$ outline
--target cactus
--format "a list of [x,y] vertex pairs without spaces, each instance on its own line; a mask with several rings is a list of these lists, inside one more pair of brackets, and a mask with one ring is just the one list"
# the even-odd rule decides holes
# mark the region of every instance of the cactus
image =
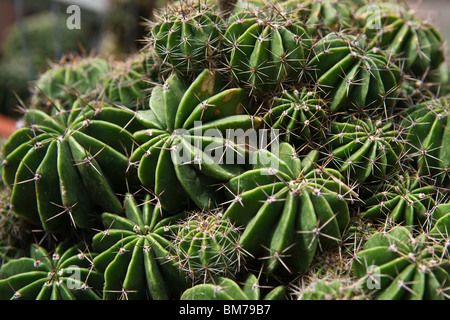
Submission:
[[387,183],[383,184],[381,188],[375,192],[373,196],[364,201],[365,211],[360,214],[364,218],[368,218],[389,219],[393,222],[400,223],[405,226],[423,225],[430,221],[431,216],[436,204],[437,192],[436,188],[423,182],[420,176],[404,172],[392,176]]
[[276,13],[264,15],[245,12],[240,12],[228,18],[228,27],[224,36],[224,50],[226,54],[226,67],[231,73],[234,80],[240,85],[248,89],[251,94],[263,95],[278,89],[284,84],[301,80],[303,72],[312,42],[305,26],[291,18]]
[[94,249],[98,254],[94,259],[95,270],[104,274],[105,282],[103,289],[103,299],[107,300],[118,299],[141,299],[164,300],[176,298],[189,284],[185,276],[176,266],[170,250],[170,230],[175,227],[178,217],[162,218],[163,213],[158,199],[147,194],[142,202],[138,202],[135,196],[127,194],[124,201],[125,216],[109,213],[103,213],[102,219],[106,229],[93,236],[92,245]]
[[386,117],[390,116],[395,99],[400,77],[400,70],[383,51],[369,46],[365,37],[360,37],[338,33],[331,33],[319,40],[312,49],[314,55],[308,62],[306,69],[310,78],[331,102],[329,107],[332,112],[344,111],[351,112],[357,111],[367,113],[373,111],[378,113],[382,112]]
[[444,60],[444,52],[443,41],[441,36],[434,26],[416,17],[407,7],[397,4],[389,2],[366,5],[359,8],[355,15],[361,27],[369,39],[371,39],[376,47],[385,50],[390,55],[394,56],[398,63],[404,73],[410,72],[417,77],[421,77],[430,70],[437,69]]
[[298,300],[368,300],[367,296],[362,289],[359,282],[351,279],[337,277],[336,279],[327,277],[319,278],[315,277],[309,279],[307,284],[304,284],[304,287],[294,293],[296,294]]
[[31,98],[33,105],[40,108],[51,109],[53,105],[57,105],[60,109],[67,109],[71,107],[74,101],[80,98],[87,100],[93,99],[100,95],[103,85],[103,79],[109,71],[110,66],[107,60],[99,57],[82,57],[74,55],[69,55],[63,57],[59,63],[53,63],[49,69],[39,76],[33,87],[34,92]]
[[318,248],[334,247],[340,241],[342,232],[346,227],[349,221],[349,208],[346,200],[351,197],[351,189],[342,182],[342,176],[335,170],[317,167],[318,151],[311,151],[302,161],[298,156],[292,146],[286,143],[281,143],[276,154],[264,149],[255,154],[256,159],[252,161],[253,168],[230,180],[227,188],[231,195],[230,205],[223,215],[239,226],[245,226],[240,242],[243,248],[251,254],[265,260],[265,270],[270,274],[283,267],[290,272],[300,272],[305,271],[311,262]]
[[174,233],[172,243],[173,254],[176,262],[181,270],[184,270],[188,277],[195,283],[200,281],[204,283],[213,279],[218,276],[235,277],[244,263],[247,254],[241,247],[239,243],[240,230],[229,221],[221,217],[221,212],[207,212],[203,211],[189,214],[185,220],[179,223]]
[[4,146],[3,179],[12,190],[11,199],[12,210],[29,222],[50,232],[67,232],[68,227],[90,228],[97,223],[96,210],[108,210],[117,213],[122,212],[122,206],[115,192],[124,192],[127,180],[131,183],[137,180],[136,170],[130,162],[126,152],[131,153],[132,145],[132,135],[127,129],[137,128],[132,122],[135,113],[98,104],[75,108],[70,111],[58,111],[55,117],[36,109],[27,110],[24,119],[25,126],[15,132]]
[[364,120],[356,118],[352,118],[346,122],[332,122],[330,130],[330,135],[326,143],[326,148],[328,151],[328,159],[341,173],[345,175],[350,182],[362,183],[366,181],[380,181],[395,170],[399,168],[399,160],[402,158],[403,146],[401,133],[393,122],[376,119],[370,119]]
[[[243,114],[248,106],[248,100],[245,91],[239,88],[223,89],[223,79],[218,72],[205,69],[189,86],[174,73],[165,81],[164,85],[155,87],[151,94],[149,109],[137,113],[137,118],[147,129],[135,132],[134,139],[137,145],[132,156],[132,162],[138,163],[138,174],[142,185],[153,190],[160,196],[163,209],[170,213],[179,213],[191,200],[202,209],[214,207],[221,199],[217,184],[227,181],[244,170],[239,163],[243,163],[246,152],[243,146],[236,145],[227,134],[228,130],[245,130],[260,127],[263,119]],[[231,163],[223,163],[228,161],[230,156],[236,159]]]
[[156,63],[152,62],[152,55],[139,53],[130,57],[123,61],[118,61],[111,67],[111,71],[106,75],[102,85],[104,88],[104,97],[107,102],[111,104],[116,104],[134,109],[143,108],[143,104],[147,102],[150,91],[157,79],[156,70],[158,70]]
[[322,36],[332,32],[341,31],[353,27],[353,20],[352,16],[354,7],[349,1],[325,0],[310,0],[304,1],[290,0],[279,4],[284,13],[285,12],[293,15],[305,23],[312,35],[317,35]]
[[403,117],[402,125],[406,128],[407,134],[406,138],[407,142],[406,153],[407,157],[411,159],[414,167],[418,170],[419,174],[430,178],[438,184],[444,183],[449,179],[450,157],[450,136],[448,128],[450,127],[449,106],[449,101],[445,98],[441,98],[425,101],[409,108]]
[[367,242],[364,247],[358,254],[352,265],[352,270],[356,276],[365,280],[364,288],[376,299],[383,300],[401,300],[405,299],[422,300],[435,299],[439,300],[448,299],[449,264],[448,255],[448,237],[444,242],[433,239],[430,235],[424,234],[414,237],[407,228],[398,226],[391,229],[387,232],[374,234]]
[[103,275],[93,270],[93,259],[96,255],[89,251],[89,248],[82,244],[72,246],[67,242],[61,242],[53,251],[49,252],[43,248],[35,244],[31,245],[30,256],[11,260],[1,266],[0,291],[0,299],[23,300],[100,300],[99,290],[103,287]]
[[320,140],[326,136],[327,106],[327,102],[319,96],[317,92],[303,88],[300,90],[299,89],[286,89],[282,94],[271,99],[267,104],[268,106],[264,116],[264,120],[271,128],[280,130],[284,141],[294,144],[298,144],[305,140],[310,142]]
[[224,23],[219,15],[208,6],[197,6],[192,3],[187,5],[181,4],[180,6],[168,9],[159,14],[159,18],[157,22],[151,23],[151,30],[148,41],[150,47],[154,49],[161,62],[164,71],[175,71],[183,75],[188,75],[204,68],[209,68],[213,66],[220,55],[221,43],[224,30]]
[[181,300],[267,300],[282,300],[285,294],[286,288],[282,285],[272,288],[262,298],[261,293],[265,288],[261,288],[259,284],[259,279],[253,274],[249,274],[245,280],[241,287],[233,280],[222,277],[218,278],[214,283],[199,284],[185,291],[181,297]]

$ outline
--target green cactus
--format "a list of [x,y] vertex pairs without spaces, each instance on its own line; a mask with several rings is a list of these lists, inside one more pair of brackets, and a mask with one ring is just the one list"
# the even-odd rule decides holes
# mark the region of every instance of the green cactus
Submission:
[[445,98],[439,98],[431,100],[425,101],[409,108],[403,116],[402,124],[406,129],[407,133],[406,137],[407,143],[406,151],[407,157],[411,159],[414,167],[418,170],[419,174],[430,178],[438,184],[441,184],[448,180],[450,167],[450,134],[448,128],[450,128],[449,105],[449,100]]
[[99,97],[103,88],[103,79],[109,73],[110,65],[107,60],[99,57],[84,57],[73,55],[69,55],[62,58],[60,62],[52,64],[50,68],[38,77],[33,86],[33,94],[31,98],[32,104],[40,108],[51,109],[53,105],[57,105],[60,109],[69,109],[78,98],[89,100]]
[[293,15],[305,23],[312,35],[324,36],[328,33],[344,30],[353,27],[352,17],[354,6],[351,5],[349,1],[325,0],[308,0],[306,1],[290,0],[279,4],[284,13],[285,12]]
[[142,107],[147,102],[150,91],[157,79],[154,73],[158,68],[156,62],[152,61],[151,55],[139,53],[129,57],[123,61],[118,61],[113,64],[110,72],[106,75],[103,84],[105,101],[127,107],[134,110]]
[[[244,170],[242,164],[247,153],[243,146],[236,145],[227,134],[228,130],[239,130],[256,129],[262,125],[262,119],[244,114],[248,105],[248,98],[244,90],[239,88],[223,89],[223,78],[218,72],[205,69],[192,83],[188,84],[175,74],[171,75],[162,86],[158,86],[153,89],[150,100],[150,109],[137,112],[137,119],[142,122],[146,129],[135,133],[134,139],[138,145],[132,156],[132,162],[138,163],[138,174],[143,186],[154,190],[160,196],[163,209],[170,213],[179,213],[191,200],[202,209],[213,207],[221,202],[217,184],[224,183]],[[237,158],[231,160],[225,157]]]
[[98,210],[109,210],[116,213],[122,212],[122,205],[116,193],[125,191],[127,180],[134,185],[138,179],[136,169],[128,158],[133,146],[132,135],[127,129],[141,128],[133,124],[134,113],[106,106],[99,103],[64,111],[59,111],[54,117],[36,109],[31,109],[26,112],[24,119],[24,127],[16,131],[3,147],[3,180],[12,189],[11,198],[12,211],[29,222],[50,232],[67,232],[68,227],[90,228],[96,224]]
[[356,18],[358,22],[369,39],[373,40],[374,46],[386,51],[389,55],[393,55],[404,73],[410,72],[417,77],[422,77],[423,73],[428,73],[430,70],[437,69],[444,60],[444,50],[443,41],[441,36],[434,26],[418,18],[406,7],[402,5],[390,2],[371,4],[360,7],[355,14]]
[[282,285],[272,288],[262,298],[262,292],[266,288],[262,288],[259,284],[259,280],[255,275],[250,273],[246,278],[244,283],[241,286],[233,280],[222,277],[218,278],[214,283],[199,284],[185,291],[181,297],[181,300],[267,300],[283,300],[285,294],[286,288]]
[[437,192],[435,187],[424,183],[419,176],[406,172],[401,172],[393,176],[377,190],[373,196],[364,201],[365,211],[361,213],[362,218],[381,219],[389,219],[393,222],[400,223],[405,226],[416,226],[419,224],[423,225],[429,221],[436,204]]
[[183,75],[189,75],[205,68],[210,68],[214,66],[220,54],[223,33],[225,27],[221,17],[213,10],[208,6],[197,6],[192,3],[190,4],[181,4],[177,7],[167,9],[159,14],[159,18],[152,25],[148,41],[160,59],[164,71],[172,72],[175,71]]
[[173,236],[172,243],[173,254],[176,262],[180,269],[184,271],[187,275],[194,283],[199,282],[205,283],[218,276],[235,277],[244,263],[247,254],[241,247],[239,243],[240,230],[229,221],[221,217],[221,211],[213,212],[202,211],[190,213],[185,220],[180,222]]
[[240,85],[248,89],[252,94],[263,95],[278,90],[282,84],[298,81],[302,78],[303,72],[312,42],[305,26],[291,18],[275,13],[264,15],[255,13],[239,12],[228,19],[228,27],[224,36],[224,50],[226,54],[226,67],[231,73],[234,80]]
[[281,143],[277,151],[262,150],[254,154],[255,158],[251,163],[253,168],[230,180],[228,186],[231,196],[230,205],[224,214],[224,218],[228,218],[238,226],[243,226],[244,230],[240,240],[242,247],[252,255],[264,260],[265,270],[269,273],[273,273],[281,267],[293,273],[305,271],[312,261],[318,248],[334,247],[340,242],[342,233],[349,221],[349,210],[347,200],[352,196],[350,188],[342,182],[343,177],[335,170],[317,167],[318,151],[312,151],[301,161],[292,146],[286,143]]
[[284,141],[295,144],[300,143],[305,140],[310,141],[320,140],[326,136],[326,129],[327,114],[328,110],[326,101],[320,97],[318,93],[313,90],[309,90],[305,87],[300,90],[294,89],[287,89],[281,94],[272,98],[269,100],[267,110],[264,115],[264,120],[271,128],[280,130]]
[[99,293],[103,285],[103,275],[93,270],[93,261],[95,254],[90,252],[89,248],[82,244],[74,246],[70,246],[68,242],[61,242],[53,251],[49,252],[45,249],[37,245],[33,244],[30,250],[30,256],[11,260],[1,266],[0,273],[0,299],[5,300],[9,299],[14,300],[100,300]]
[[376,48],[370,48],[365,37],[359,37],[349,34],[331,33],[319,40],[314,46],[312,50],[314,54],[308,62],[306,68],[310,78],[331,102],[329,107],[332,112],[344,111],[369,113],[373,111],[384,115],[388,117],[395,101],[396,93],[400,78],[400,70],[383,51]]
[[450,278],[449,273],[450,267],[448,257],[448,237],[445,245],[425,234],[414,237],[407,228],[398,226],[393,228],[386,232],[379,232],[373,235],[364,246],[363,250],[359,251],[352,265],[354,275],[364,280],[363,286],[368,293],[378,300],[441,300],[448,299],[448,286]]
[[176,221],[181,218],[177,216],[162,219],[163,213],[158,199],[147,194],[142,202],[138,202],[135,196],[127,194],[124,201],[125,216],[109,213],[103,213],[102,218],[106,229],[93,236],[92,246],[98,254],[93,260],[96,270],[104,274],[105,282],[103,289],[103,299],[107,300],[118,299],[141,299],[164,300],[176,298],[190,285],[185,276],[176,265],[170,251],[170,240],[171,230],[177,226]]
[[341,277],[333,278],[323,277],[325,278],[313,278],[309,280],[308,284],[296,292],[298,300],[368,300],[368,298],[360,286],[360,282]]
[[363,119],[352,118],[346,122],[332,122],[330,130],[329,137],[326,143],[326,148],[328,151],[328,159],[341,173],[345,175],[350,182],[362,183],[372,181],[380,181],[395,170],[399,168],[399,161],[402,157],[403,147],[401,132],[396,128],[396,124],[390,121],[386,121],[374,119],[361,120]]

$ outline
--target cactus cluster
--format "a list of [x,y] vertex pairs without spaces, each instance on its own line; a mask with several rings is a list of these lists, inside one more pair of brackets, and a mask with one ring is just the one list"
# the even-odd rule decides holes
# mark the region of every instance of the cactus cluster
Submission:
[[437,30],[400,4],[380,0],[366,7],[358,1],[309,0],[241,1],[179,1],[161,8],[149,23],[143,51],[120,61],[98,57],[67,57],[36,80],[32,106],[22,105],[23,125],[1,147],[2,182],[8,191],[0,201],[0,299],[24,299],[255,300],[292,299],[449,299],[450,197],[450,126],[448,89],[442,40]]

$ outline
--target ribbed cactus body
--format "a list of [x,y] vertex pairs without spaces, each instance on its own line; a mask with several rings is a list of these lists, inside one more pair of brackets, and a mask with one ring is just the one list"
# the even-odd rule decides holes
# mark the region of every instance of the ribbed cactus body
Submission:
[[11,199],[12,210],[26,220],[51,232],[67,232],[67,227],[88,228],[96,224],[98,210],[107,210],[118,213],[123,209],[116,193],[123,192],[127,181],[135,183],[137,179],[136,169],[130,163],[126,153],[131,153],[132,145],[132,134],[124,127],[128,124],[131,130],[134,126],[132,122],[135,113],[109,107],[91,105],[83,108],[77,108],[67,112],[62,111],[53,117],[37,109],[30,109],[24,117],[25,127],[18,130],[13,134],[3,148],[4,159],[3,178],[5,182],[12,190]]
[[303,88],[300,90],[289,88],[279,95],[270,99],[267,105],[267,110],[264,115],[264,121],[273,129],[279,130],[283,140],[295,144],[304,141],[314,141],[325,137],[327,114],[328,109],[326,101],[316,92],[307,88]]
[[374,298],[380,300],[404,300],[408,299],[419,300],[444,300],[446,296],[446,290],[450,278],[448,273],[449,265],[448,258],[448,247],[425,236],[414,237],[406,227],[396,227],[387,232],[374,234],[367,242],[362,250],[358,252],[352,266],[355,276],[365,279],[365,285]]
[[402,138],[394,123],[375,119],[371,120],[352,119],[347,122],[333,122],[331,125],[330,135],[327,142],[327,146],[330,160],[340,173],[346,176],[349,181],[361,183],[367,181],[374,181],[383,179],[392,172],[399,167],[399,159],[401,158],[403,150]]
[[217,276],[224,276],[233,277],[240,271],[240,267],[244,264],[244,259],[246,255],[239,244],[240,230],[236,227],[228,220],[223,218],[215,212],[197,212],[190,215],[183,221],[178,224],[178,227],[173,236],[172,248],[174,249],[173,253],[176,262],[180,269],[184,271],[189,278],[196,282],[209,282]]
[[103,298],[108,300],[117,299],[141,299],[164,300],[175,298],[180,295],[183,290],[189,286],[185,276],[174,263],[170,251],[170,230],[179,218],[175,216],[164,220],[160,204],[157,199],[152,199],[151,195],[146,196],[144,201],[138,202],[134,196],[127,194],[124,202],[125,216],[105,212],[102,217],[106,229],[93,237],[93,247],[99,254],[94,260],[95,269],[105,275],[105,284],[103,288]]
[[33,88],[34,94],[32,99],[35,106],[51,108],[55,104],[64,109],[69,109],[72,105],[79,97],[86,100],[95,99],[101,92],[103,88],[103,79],[108,74],[110,66],[107,60],[99,57],[68,57],[60,63],[53,66],[38,78]]
[[249,274],[241,286],[233,280],[228,278],[220,277],[213,283],[203,284],[199,284],[185,291],[181,297],[181,300],[283,300],[286,290],[285,286],[281,285],[271,289],[263,297],[262,294],[263,289],[260,287],[258,278],[254,274]]
[[422,225],[426,223],[430,218],[435,206],[437,194],[435,187],[422,182],[419,176],[415,176],[407,172],[401,174],[395,175],[368,199],[364,201],[364,205],[367,210],[363,211],[361,214],[363,218],[368,218],[387,219],[393,222],[407,226]]
[[351,112],[358,111],[369,112],[373,110],[388,116],[395,101],[396,92],[400,74],[400,70],[382,50],[368,47],[366,38],[352,35],[345,35],[338,33],[331,33],[319,40],[313,47],[313,54],[307,65],[307,70],[311,79],[331,102],[329,106],[332,112],[343,111]]
[[448,129],[450,127],[449,102],[446,98],[425,101],[410,108],[403,117],[403,125],[407,132],[407,156],[412,160],[415,167],[421,175],[429,177],[439,184],[448,181],[450,164],[450,133]]
[[240,242],[244,249],[253,255],[260,258],[264,257],[265,270],[271,274],[283,267],[292,272],[300,272],[305,271],[311,262],[318,248],[333,247],[340,241],[342,232],[349,222],[349,211],[346,199],[350,198],[349,189],[342,181],[342,176],[334,170],[316,167],[318,153],[313,151],[302,160],[297,156],[294,148],[286,143],[281,143],[279,149],[276,153],[262,150],[256,155],[257,159],[252,163],[253,168],[230,180],[229,185],[231,204],[223,215],[240,226],[245,226]]
[[34,243],[31,247],[29,257],[23,257],[18,259],[14,259],[1,266],[0,273],[0,300],[101,300],[100,291],[103,285],[103,275],[93,270],[93,265],[92,261],[96,254],[90,253],[89,249],[83,245],[69,246],[69,243],[61,242],[52,253]]
[[443,41],[441,36],[434,26],[416,17],[416,15],[403,6],[395,3],[386,2],[382,3],[366,5],[359,8],[355,15],[368,38],[374,41],[375,46],[386,51],[390,55],[394,56],[403,72],[410,72],[417,77],[421,78],[423,74],[439,67],[444,60],[444,52]]
[[230,71],[234,80],[240,85],[246,88],[252,93],[263,95],[278,89],[287,82],[298,81],[302,78],[303,72],[312,42],[305,26],[295,20],[278,14],[263,16],[245,12],[241,12],[229,17],[228,27],[224,36],[224,48],[227,58],[227,67]]
[[173,73],[162,86],[154,87],[150,100],[150,109],[137,113],[137,119],[142,122],[146,129],[136,133],[134,139],[139,144],[132,156],[132,161],[139,163],[138,174],[143,185],[154,190],[161,198],[162,207],[169,212],[177,212],[186,206],[187,202],[191,200],[201,208],[214,207],[220,200],[220,192],[216,191],[218,183],[226,182],[243,170],[241,163],[245,163],[246,152],[244,146],[236,145],[227,134],[228,130],[240,130],[244,132],[249,129],[258,128],[262,123],[261,118],[244,114],[248,104],[247,95],[243,89],[235,88],[223,90],[223,80],[218,72],[205,70],[189,85]]
[[186,6],[181,5],[178,10],[163,12],[157,23],[152,28],[149,40],[156,53],[161,60],[162,65],[166,71],[171,70],[186,75],[191,73],[195,74],[200,70],[214,66],[215,62],[220,54],[221,45],[224,28],[224,23],[221,17],[215,11],[208,7]]
[[312,35],[318,35],[322,36],[328,33],[344,30],[353,26],[352,15],[352,9],[354,8],[348,1],[326,0],[310,0],[304,1],[290,0],[279,4],[278,4],[286,14],[291,14],[305,23]]

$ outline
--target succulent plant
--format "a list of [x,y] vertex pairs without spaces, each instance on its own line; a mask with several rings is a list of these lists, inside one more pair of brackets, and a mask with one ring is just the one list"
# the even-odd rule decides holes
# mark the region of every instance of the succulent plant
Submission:
[[403,148],[401,132],[393,122],[379,119],[364,119],[353,118],[345,122],[333,122],[330,127],[329,137],[326,143],[326,148],[328,152],[328,159],[337,169],[341,173],[346,176],[350,182],[362,183],[366,181],[379,181],[383,179],[396,169],[400,167],[399,162],[403,155]]
[[285,286],[281,285],[271,289],[263,297],[261,296],[262,292],[265,288],[261,288],[259,284],[259,280],[255,275],[250,273],[246,278],[245,281],[241,286],[233,280],[225,277],[219,277],[214,283],[198,284],[186,290],[181,297],[181,300],[283,300],[286,290]]
[[190,74],[202,69],[213,67],[220,54],[221,45],[224,28],[224,23],[219,14],[207,6],[197,6],[192,3],[189,5],[182,5],[168,9],[159,14],[159,19],[152,25],[149,37],[150,46],[154,49],[157,55],[162,61],[162,65],[165,71],[175,71],[184,75]]
[[157,79],[155,74],[154,74],[157,69],[155,66],[154,69],[146,64],[157,65],[151,63],[152,56],[149,54],[139,53],[120,61],[115,62],[111,68],[111,71],[106,75],[102,85],[104,88],[104,99],[111,104],[116,104],[134,109],[142,108],[146,101],[147,102],[150,91]]
[[307,88],[303,88],[299,90],[294,88],[288,88],[281,94],[271,98],[267,104],[267,110],[264,115],[264,121],[273,129],[280,130],[284,141],[294,144],[298,144],[306,140],[310,142],[326,137],[327,106],[327,102],[320,97],[318,93]]
[[449,106],[449,101],[445,98],[440,98],[422,102],[410,107],[403,116],[403,120],[402,125],[406,128],[407,134],[406,138],[407,142],[407,157],[413,161],[413,165],[421,175],[426,176],[440,184],[444,183],[449,178],[450,158],[450,136],[448,128],[450,127]]
[[265,260],[265,270],[269,273],[273,273],[282,266],[290,272],[304,272],[311,262],[318,248],[334,247],[341,239],[341,235],[349,221],[349,212],[347,200],[351,197],[351,189],[342,182],[343,177],[333,169],[321,168],[317,166],[318,151],[312,151],[301,160],[292,146],[287,143],[280,143],[278,151],[261,150],[253,155],[257,159],[251,160],[252,168],[240,175],[230,180],[227,187],[230,192],[230,205],[224,214],[224,218],[228,218],[238,226],[243,226],[244,230],[239,242],[244,249],[254,256]]
[[368,113],[375,111],[388,117],[394,104],[400,75],[400,70],[383,51],[369,46],[365,37],[358,37],[352,34],[330,33],[319,40],[312,48],[313,54],[306,67],[309,77],[331,102],[329,107],[332,112],[345,111],[352,113],[356,111]]
[[304,1],[290,0],[279,4],[283,11],[296,17],[305,23],[312,35],[317,35],[322,36],[328,33],[339,31],[353,27],[353,14],[352,10],[354,8],[349,1],[325,0],[308,0]]
[[177,264],[187,275],[194,283],[199,282],[208,282],[218,276],[224,276],[232,278],[239,272],[241,267],[244,263],[247,254],[241,247],[239,243],[240,232],[239,228],[235,227],[229,220],[222,218],[220,211],[216,212],[201,211],[191,213],[182,221],[178,223],[178,227],[174,231],[171,247]]
[[423,225],[429,221],[432,213],[435,208],[437,197],[437,192],[436,188],[423,182],[420,176],[415,175],[408,172],[403,172],[393,176],[376,191],[372,197],[364,201],[365,211],[360,214],[364,218],[389,219],[396,223],[401,223],[406,226]]
[[53,63],[50,68],[40,75],[33,86],[32,104],[40,108],[45,108],[51,110],[55,110],[52,108],[55,104],[61,109],[69,109],[75,101],[79,98],[86,100],[94,99],[99,96],[103,87],[103,78],[108,74],[110,66],[107,60],[99,57],[82,57],[73,55],[69,55],[63,57],[59,63]]
[[384,300],[401,300],[405,299],[422,300],[439,300],[448,299],[449,264],[448,255],[448,238],[446,244],[438,241],[425,234],[414,237],[407,228],[398,226],[393,228],[386,232],[380,232],[373,235],[364,246],[363,250],[359,251],[353,263],[352,268],[355,275],[365,280],[365,288],[375,299]]
[[105,212],[101,216],[106,229],[93,236],[92,246],[98,254],[94,259],[95,270],[104,274],[105,282],[103,289],[103,299],[107,300],[120,299],[141,299],[164,300],[176,298],[190,285],[186,277],[176,265],[170,251],[170,241],[171,229],[177,226],[176,221],[181,217],[175,216],[168,218],[163,218],[163,213],[158,199],[147,194],[142,202],[138,202],[135,196],[127,194],[124,201],[125,216]]
[[103,275],[93,270],[93,265],[92,261],[95,256],[84,244],[70,246],[68,242],[61,242],[53,251],[49,252],[38,245],[32,244],[29,256],[11,260],[1,266],[0,273],[0,300],[25,300],[100,300],[99,290],[101,290],[103,283]]
[[299,290],[299,292],[295,292],[297,296],[298,300],[368,300],[368,298],[360,286],[359,282],[349,279],[339,277],[335,279],[326,277],[322,278],[314,278],[309,280],[305,287]]
[[369,39],[373,40],[375,46],[386,51],[390,55],[394,56],[403,72],[410,72],[417,77],[422,77],[423,74],[439,67],[444,60],[444,52],[443,41],[441,36],[434,26],[418,18],[408,7],[392,2],[383,2],[381,3],[364,5],[358,9],[355,15],[360,25]]
[[131,158],[133,163],[138,163],[138,174],[142,185],[153,190],[160,196],[163,209],[170,213],[179,213],[191,200],[203,210],[212,207],[221,202],[217,184],[224,183],[244,170],[241,164],[245,162],[246,151],[244,147],[235,144],[231,137],[226,134],[233,130],[246,130],[260,127],[263,119],[245,114],[248,103],[248,98],[244,90],[239,88],[223,89],[223,78],[218,72],[205,69],[192,83],[188,84],[175,74],[171,75],[162,86],[155,87],[151,94],[149,109],[137,112],[137,118],[146,128],[135,133],[134,140],[138,144]]
[[127,129],[137,128],[132,122],[135,113],[106,106],[99,103],[73,109],[69,111],[59,111],[54,117],[37,109],[29,109],[24,116],[24,127],[16,131],[4,146],[3,177],[5,184],[11,188],[11,201],[12,209],[15,213],[29,222],[50,232],[67,232],[68,227],[90,228],[96,224],[98,210],[109,210],[116,213],[122,212],[122,205],[116,193],[125,191],[127,181],[137,181],[136,169],[130,164],[127,152],[131,153],[132,145],[132,135]]
[[226,55],[226,67],[231,73],[233,78],[239,85],[244,87],[252,93],[259,95],[263,95],[278,89],[280,85],[301,79],[312,42],[305,26],[296,20],[275,13],[264,15],[245,12],[239,12],[228,18],[228,27],[224,36],[224,48]]

